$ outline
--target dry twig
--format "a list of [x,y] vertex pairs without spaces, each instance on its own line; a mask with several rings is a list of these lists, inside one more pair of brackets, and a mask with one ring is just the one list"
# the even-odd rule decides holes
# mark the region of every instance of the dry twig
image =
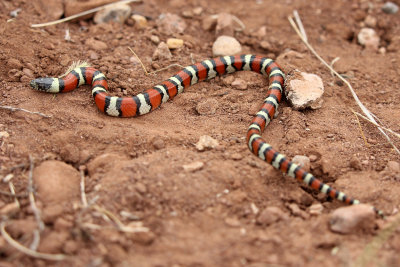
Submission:
[[30,204],[32,211],[33,212],[38,225],[38,228],[40,232],[44,230],[44,224],[42,220],[41,221],[41,216],[40,211],[37,207],[35,202],[33,184],[33,174],[34,162],[32,156],[29,156],[30,162],[30,166],[28,180],[28,191]]
[[50,254],[38,252],[30,249],[24,246],[12,238],[8,233],[5,228],[6,226],[6,222],[2,221],[0,225],[0,230],[1,234],[6,241],[13,247],[23,253],[33,257],[48,260],[59,261],[63,260],[67,258],[67,256],[63,254]]
[[36,114],[47,118],[51,118],[52,117],[51,115],[47,115],[39,112],[34,112],[21,108],[14,107],[8,106],[0,106],[1,109],[4,109],[12,111],[21,111],[26,112],[32,114]]

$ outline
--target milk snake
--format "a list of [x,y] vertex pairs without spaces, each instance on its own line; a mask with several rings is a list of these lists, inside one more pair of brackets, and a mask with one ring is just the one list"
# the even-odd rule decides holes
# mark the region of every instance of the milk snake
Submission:
[[[265,142],[261,135],[264,129],[273,118],[283,94],[284,86],[284,74],[279,66],[271,59],[253,55],[242,55],[238,56],[226,56],[203,61],[185,68],[159,85],[131,97],[122,97],[110,96],[107,91],[108,85],[104,74],[91,67],[79,67],[74,69],[63,78],[39,78],[30,82],[31,87],[37,90],[52,93],[68,92],[84,84],[91,84],[93,97],[98,108],[109,116],[132,117],[147,114],[180,93],[186,88],[203,80],[211,79],[217,76],[244,70],[260,73],[269,78],[269,86],[266,97],[260,109],[253,119],[248,129],[246,138],[247,144],[251,152],[284,173],[329,196],[351,205],[361,203],[357,200],[349,197],[319,180],[298,165],[290,161],[282,154],[273,149],[269,144]],[[373,208],[380,215],[380,210]]]

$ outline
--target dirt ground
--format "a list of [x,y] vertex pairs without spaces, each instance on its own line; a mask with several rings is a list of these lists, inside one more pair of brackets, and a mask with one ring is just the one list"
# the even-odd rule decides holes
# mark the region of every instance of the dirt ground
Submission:
[[[400,133],[400,26],[399,13],[390,15],[381,12],[382,0],[321,1],[221,0],[168,1],[146,0],[139,4],[130,4],[135,13],[148,17],[148,27],[139,30],[130,20],[123,25],[115,23],[97,25],[91,20],[65,23],[43,28],[30,28],[30,24],[53,20],[55,15],[38,0],[0,1],[0,93],[0,105],[16,107],[51,115],[50,118],[24,112],[0,109],[0,177],[9,177],[18,195],[19,207],[9,195],[11,183],[1,180],[0,212],[11,237],[26,247],[31,246],[37,225],[34,211],[27,196],[31,155],[34,168],[35,202],[45,227],[40,233],[38,252],[68,255],[64,261],[43,260],[18,251],[5,240],[4,232],[0,238],[0,266],[294,266],[400,266],[400,227],[375,249],[366,249],[378,234],[394,217],[400,207],[400,174],[387,167],[389,162],[399,162],[400,158],[375,127],[360,118],[360,125],[350,109],[359,110],[346,87],[338,80],[307,50],[286,19],[295,9],[299,11],[310,42],[327,61],[340,57],[334,66],[348,78],[363,103],[391,129]],[[208,16],[223,12],[232,13],[244,23],[246,29],[233,35],[242,44],[242,52],[263,55],[276,59],[286,72],[297,69],[319,75],[324,81],[325,90],[323,107],[316,110],[294,111],[284,100],[279,109],[279,115],[267,128],[263,136],[272,145],[290,158],[296,155],[312,156],[311,170],[317,177],[363,202],[376,206],[388,215],[388,220],[377,219],[375,231],[358,231],[344,236],[329,230],[329,214],[343,205],[305,187],[285,176],[251,154],[245,143],[245,135],[254,109],[264,98],[268,83],[260,75],[249,73],[234,73],[249,84],[246,90],[236,90],[219,78],[192,86],[183,94],[147,115],[128,119],[109,117],[98,111],[90,94],[90,86],[83,86],[72,92],[55,96],[30,90],[29,81],[37,77],[61,75],[74,60],[87,60],[106,74],[112,94],[121,96],[138,93],[159,83],[179,70],[176,66],[147,77],[127,47],[132,48],[150,71],[176,63],[184,66],[212,57],[212,45],[216,38],[215,30],[203,30],[202,23]],[[174,37],[184,39],[184,47],[172,51],[172,60],[151,60],[157,45],[150,40],[153,34],[162,41]],[[183,34],[167,34],[156,24],[159,15],[171,12],[182,17],[187,26]],[[364,48],[357,43],[357,34],[367,21],[380,37],[379,51]],[[209,135],[219,142],[218,148],[200,152],[194,147],[202,135]],[[276,207],[283,215],[281,219],[266,225],[259,218],[266,207]],[[215,99],[216,114],[198,114],[197,105]],[[80,169],[84,176],[86,196],[89,206],[83,207],[80,190]],[[101,41],[108,45],[100,50],[89,46],[88,40]],[[311,216],[309,208],[322,203],[322,213]],[[21,7],[18,17],[10,21],[10,12]],[[202,166],[191,171],[183,168],[194,164]],[[118,229],[114,216],[127,228]],[[63,39],[68,28],[72,42]],[[374,260],[362,264],[369,254]],[[259,30],[265,25],[266,35]]]

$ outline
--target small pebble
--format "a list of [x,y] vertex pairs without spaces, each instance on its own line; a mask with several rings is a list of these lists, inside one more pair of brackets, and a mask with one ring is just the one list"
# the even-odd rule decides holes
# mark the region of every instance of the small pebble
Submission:
[[160,42],[160,38],[158,36],[154,35],[153,34],[150,38],[151,41],[155,44],[159,44]]
[[138,14],[135,14],[130,17],[135,21],[135,24],[134,24],[136,28],[141,29],[142,29],[146,28],[148,24],[147,21],[146,17],[143,16]]
[[203,11],[203,8],[201,7],[197,7],[193,9],[193,14],[199,16],[197,15],[201,15]]
[[370,28],[362,28],[358,34],[357,37],[358,43],[364,46],[365,48],[375,50],[373,51],[377,51],[379,46],[380,39],[374,29]]
[[362,165],[360,160],[359,157],[355,156],[353,156],[350,160],[350,167],[356,170],[362,170]]
[[202,169],[204,165],[204,163],[200,161],[196,161],[194,162],[193,162],[189,164],[183,165],[183,168],[185,171],[192,172]]
[[312,215],[318,215],[322,214],[322,212],[324,208],[322,204],[321,203],[317,203],[312,205],[309,207],[309,213]]
[[109,21],[119,22],[117,23],[123,24],[127,18],[128,18],[131,13],[131,8],[129,5],[122,3],[117,3],[112,5],[111,5],[99,11],[95,14],[93,21],[97,24],[110,22]]
[[310,170],[310,158],[306,156],[302,155],[297,155],[293,157],[292,162],[293,162],[303,167],[303,169],[307,171],[308,173]]
[[175,49],[183,47],[184,41],[182,39],[172,38],[168,38],[167,41],[167,45],[169,49]]
[[321,107],[323,102],[322,98],[324,91],[324,86],[321,78],[318,75],[302,72],[295,71],[293,75],[289,76],[286,82],[287,86],[287,90],[285,90],[286,96],[289,101],[292,105],[294,109],[298,110],[307,109],[305,108],[317,109]]
[[167,44],[164,42],[160,42],[153,54],[153,60],[158,60],[156,59],[163,60],[168,60],[172,58],[172,55],[169,49]]
[[278,221],[282,220],[286,220],[288,219],[288,215],[285,213],[279,208],[277,207],[272,206],[265,208],[259,215],[256,220],[257,224],[267,226]]
[[231,56],[240,53],[242,49],[240,44],[235,38],[228,36],[219,36],[213,44],[212,49],[214,57],[215,56]]
[[154,148],[158,150],[165,148],[165,143],[162,139],[158,138],[154,140],[153,143]]
[[239,153],[233,153],[232,155],[231,153],[231,158],[234,160],[239,160],[243,158],[243,155]]
[[211,137],[207,135],[204,135],[200,137],[198,142],[196,144],[196,149],[199,151],[203,151],[207,149],[212,149],[217,147],[218,145],[218,141]]
[[102,50],[104,50],[108,48],[108,45],[106,43],[99,40],[97,40],[93,38],[88,38],[90,39],[86,39],[85,44],[86,45],[90,48],[97,51]]
[[386,169],[391,172],[396,173],[400,173],[400,163],[395,161],[389,161],[387,164]]
[[387,2],[383,5],[381,9],[382,9],[382,11],[388,14],[393,14],[397,13],[399,8],[397,4],[394,3],[389,1],[390,2]]
[[232,87],[239,90],[246,90],[248,85],[247,86],[247,82],[242,79],[236,78],[231,84]]
[[371,206],[366,204],[359,204],[350,206],[338,208],[331,214],[329,219],[330,229],[334,232],[345,234],[353,233],[359,230],[366,230],[372,231],[375,226],[375,213]]
[[377,24],[377,19],[374,17],[370,15],[369,15],[365,18],[364,22],[367,27],[374,28]]
[[234,227],[239,227],[241,225],[239,220],[235,218],[231,218],[229,217],[225,219],[225,223],[229,226]]
[[92,50],[89,54],[91,60],[95,60],[99,59],[99,55],[95,52],[93,51]]

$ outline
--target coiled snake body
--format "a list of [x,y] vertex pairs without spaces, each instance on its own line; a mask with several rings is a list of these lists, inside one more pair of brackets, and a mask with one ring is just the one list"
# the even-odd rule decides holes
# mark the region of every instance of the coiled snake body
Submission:
[[[222,75],[244,70],[259,73],[269,78],[269,86],[266,97],[260,109],[252,120],[247,132],[246,138],[248,147],[253,154],[280,170],[284,173],[329,196],[337,199],[348,204],[359,204],[358,200],[348,197],[344,193],[334,189],[307,172],[300,166],[290,161],[282,154],[272,148],[261,136],[264,129],[273,118],[283,94],[284,86],[284,74],[278,64],[269,58],[253,55],[242,55],[238,56],[226,56],[203,61],[185,68],[159,85],[131,97],[122,97],[110,96],[107,91],[108,87],[105,76],[99,71],[91,67],[80,67],[73,70],[62,79],[54,78],[38,78],[30,82],[32,88],[42,91],[52,93],[68,92],[84,84],[92,84],[92,94],[98,108],[109,116],[130,117],[142,115],[150,112],[182,92],[188,87],[201,81],[214,78],[218,75]],[[375,212],[381,212],[374,208]]]

